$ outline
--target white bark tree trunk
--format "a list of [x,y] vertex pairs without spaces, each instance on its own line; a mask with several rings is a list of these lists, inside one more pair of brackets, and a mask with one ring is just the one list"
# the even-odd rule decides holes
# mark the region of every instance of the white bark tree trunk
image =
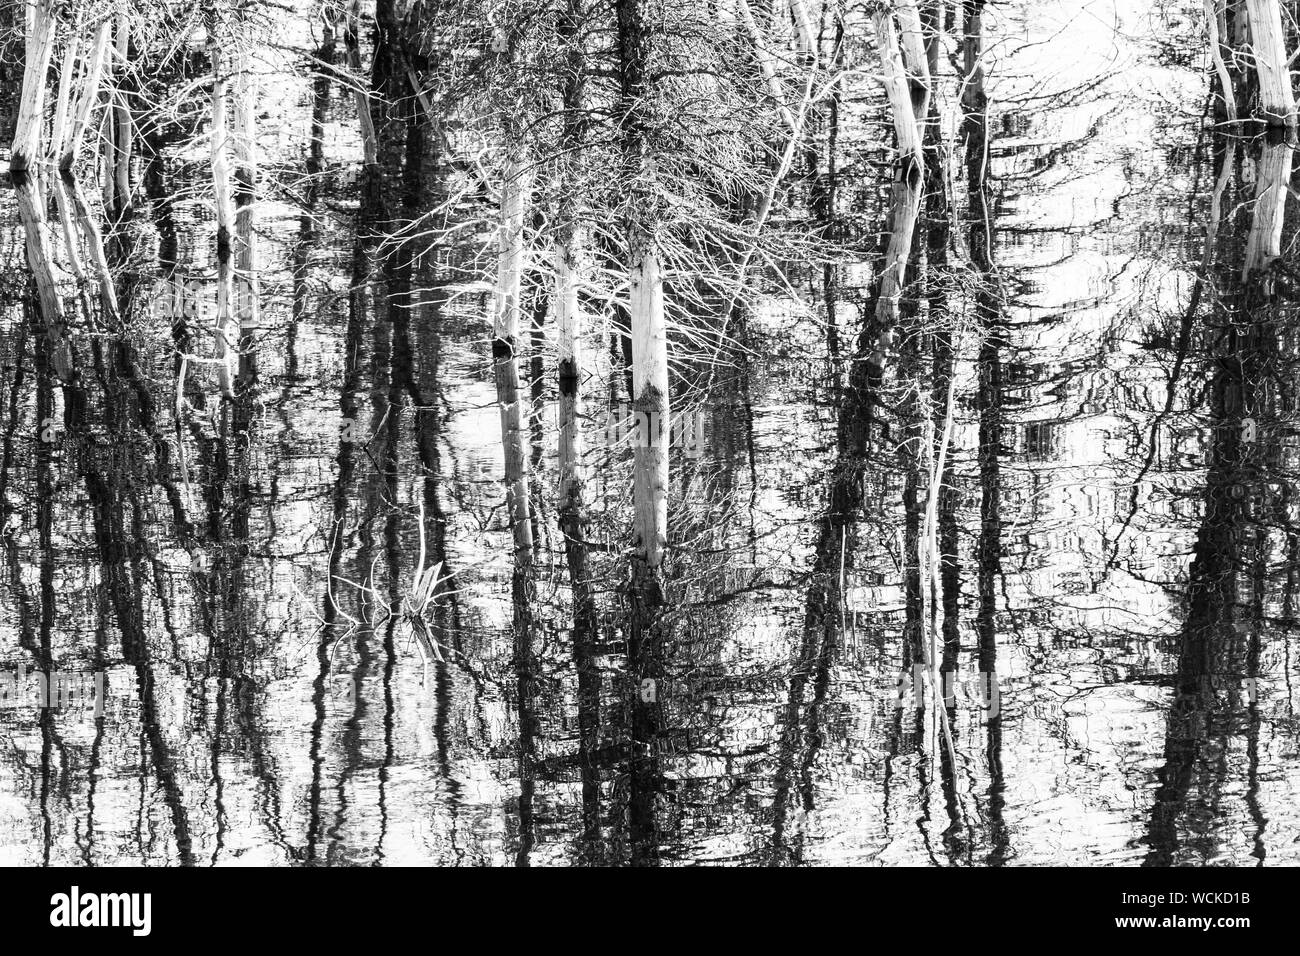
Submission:
[[[904,158],[911,158],[918,166],[922,165],[922,141],[908,85],[908,73],[904,63],[897,30],[893,18],[886,12],[879,12],[873,15],[882,68],[882,80],[890,106],[891,115],[900,152]],[[924,63],[923,51],[920,62]]]
[[[65,221],[65,238],[71,249],[83,239],[99,285],[101,306],[109,328],[116,328],[120,322],[120,318],[115,286],[107,261],[100,227],[90,208],[75,172],[75,165],[93,109],[98,101],[107,53],[112,36],[112,21],[105,20],[98,28],[88,61],[84,61],[75,100],[71,100],[66,125],[53,136],[62,188],[58,194],[61,216],[65,216],[66,200],[70,197],[80,234]],[[65,77],[70,85],[73,77],[65,64]]]
[[37,0],[27,6],[27,32],[25,44],[24,76],[14,137],[11,147],[10,171],[32,171],[41,154],[40,145],[46,90],[46,79],[54,49],[54,19],[50,0]]
[[81,86],[71,118],[71,126],[65,139],[59,164],[62,169],[72,169],[81,146],[93,110],[98,101],[112,29],[111,22],[106,19],[98,28],[90,59],[83,74]]
[[630,272],[630,317],[633,365],[633,406],[638,428],[634,450],[634,534],[637,553],[650,569],[661,565],[667,538],[667,496],[669,476],[668,443],[671,431],[666,328],[661,264],[652,241],[646,236],[639,246],[633,245]]
[[14,139],[11,148],[10,172],[17,196],[18,211],[25,233],[27,258],[37,287],[40,309],[55,373],[63,384],[74,383],[76,376],[62,299],[58,291],[52,264],[52,252],[45,215],[45,201],[40,187],[38,163],[42,154],[41,144],[47,76],[54,48],[55,18],[50,0],[38,0],[28,7],[28,27],[23,85]]
[[369,96],[362,84],[366,81],[363,74],[359,42],[361,11],[361,0],[351,0],[348,7],[345,34],[345,44],[347,51],[349,67],[353,74],[353,95],[358,115],[359,127],[363,150],[363,160],[365,165],[370,166],[377,164],[377,138],[370,110]]
[[[78,37],[74,36],[68,40],[59,75],[59,82],[47,160],[51,165],[59,160],[67,132],[71,93],[76,78],[77,58],[80,44]],[[54,177],[53,181],[56,203],[69,263],[83,296],[87,278],[80,251],[80,245],[66,192],[61,177]]]
[[1255,202],[1243,265],[1243,278],[1249,278],[1253,272],[1267,269],[1271,263],[1280,257],[1285,209],[1294,148],[1288,141],[1265,143],[1256,168]]
[[498,268],[497,297],[494,315],[494,336],[515,345],[521,330],[521,293],[524,250],[525,209],[529,176],[518,158],[510,158],[504,172],[501,193],[501,222],[498,240]]
[[54,116],[51,129],[51,137],[46,159],[52,163],[57,162],[66,133],[71,97],[71,89],[75,79],[80,40],[74,35],[68,39],[65,49],[64,57],[59,73],[59,82]]
[[1220,4],[1221,0],[1204,0],[1207,22],[1207,29],[1212,58],[1221,87],[1221,98],[1227,118],[1234,123],[1237,119],[1236,90],[1223,55],[1223,42],[1221,26],[1223,14]]
[[[120,215],[130,208],[131,202],[130,169],[133,140],[133,121],[128,103],[119,90],[114,114],[114,175],[116,210]],[[118,63],[123,64],[128,62],[129,53],[130,21],[129,15],[124,12],[119,15],[116,31],[116,52]]]
[[913,107],[913,113],[919,123],[923,123],[928,115],[931,84],[925,36],[920,15],[914,0],[895,0],[894,8],[901,35],[901,51]]
[[795,130],[795,118],[786,104],[782,85],[776,69],[775,59],[768,45],[765,37],[754,16],[747,0],[737,0],[740,13],[762,73],[780,115],[787,128],[792,134]]
[[799,51],[806,55],[811,55],[817,52],[817,32],[809,7],[808,0],[790,0],[789,5],[797,34]]
[[[893,326],[898,318],[901,293],[904,286],[915,226],[920,207],[923,172],[922,140],[893,19],[886,11],[875,14],[875,26],[882,64],[882,76],[890,106],[900,154],[900,175],[893,188],[890,231],[881,277],[875,316],[885,331]],[[923,44],[919,64],[925,64]]]
[[519,346],[521,321],[521,291],[525,238],[525,210],[530,178],[517,157],[507,162],[502,188],[501,223],[498,244],[498,275],[494,321],[494,366],[501,421],[507,506],[512,529],[516,558],[529,558],[533,546],[532,523],[527,446],[528,432],[516,352]]
[[1250,26],[1251,42],[1258,79],[1262,118],[1270,125],[1282,125],[1293,128],[1297,125],[1297,108],[1290,74],[1279,0],[1246,0]]

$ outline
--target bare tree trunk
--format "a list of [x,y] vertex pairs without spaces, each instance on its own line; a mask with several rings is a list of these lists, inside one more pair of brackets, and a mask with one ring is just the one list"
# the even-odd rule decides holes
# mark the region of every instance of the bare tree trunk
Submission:
[[559,510],[562,521],[571,517],[572,528],[564,531],[565,535],[581,534],[580,514],[583,482],[582,465],[583,446],[580,422],[582,413],[581,379],[583,372],[580,319],[578,306],[577,261],[581,242],[577,225],[578,207],[571,197],[576,178],[571,174],[580,161],[583,144],[582,93],[586,68],[581,30],[583,0],[568,0],[557,25],[558,38],[567,46],[566,73],[562,94],[564,113],[562,133],[561,199],[555,255],[555,311],[558,342],[558,389],[560,401],[559,442]]
[[[904,285],[916,222],[920,211],[923,164],[922,142],[917,110],[923,105],[916,102],[910,89],[894,22],[888,11],[875,14],[875,28],[882,64],[883,80],[890,105],[899,151],[899,175],[893,187],[888,241],[880,278],[875,315],[883,340],[888,343],[891,329],[899,319],[899,303]],[[915,75],[925,75],[928,87],[928,69],[925,65],[924,44],[912,52],[920,58],[909,65]],[[921,96],[923,103],[928,109],[928,97]],[[878,350],[879,361],[883,361],[883,354]]]
[[667,655],[660,613],[664,602],[661,562],[666,542],[669,414],[667,348],[661,268],[656,247],[653,174],[649,160],[653,144],[642,109],[651,81],[646,77],[654,31],[644,0],[614,0],[618,39],[619,104],[622,152],[638,180],[627,218],[627,249],[630,286],[629,322],[632,351],[632,399],[639,426],[633,461],[634,534],[631,584],[626,699],[630,714],[632,751],[629,772],[628,825],[634,863],[654,863],[658,858],[658,821],[656,800],[661,770],[658,751],[664,719],[663,680]]
[[236,261],[237,317],[239,332],[239,381],[245,385],[251,383],[256,376],[256,355],[253,347],[259,321],[260,302],[256,226],[257,176],[256,135],[256,86],[247,62],[242,62],[238,78],[235,115],[234,140],[236,195],[236,232],[238,241]]
[[[116,203],[113,216],[119,220],[129,215],[131,206],[130,168],[133,138],[133,121],[125,93],[119,86],[114,112],[114,130],[115,134],[114,155],[115,163],[113,171]],[[124,12],[119,15],[116,31],[116,57],[119,65],[126,65],[129,56],[130,22],[129,14]]]
[[571,235],[560,239],[555,254],[555,310],[558,341],[558,367],[560,410],[559,431],[559,507],[562,511],[580,505],[583,481],[582,468],[583,444],[580,424],[582,405],[581,386],[582,362],[576,275],[576,239]]
[[219,20],[215,10],[209,7],[207,19],[208,50],[213,72],[211,121],[210,158],[213,179],[217,234],[216,240],[217,292],[213,357],[216,364],[219,387],[224,396],[234,398],[233,380],[238,362],[238,321],[232,308],[233,288],[232,238],[234,217],[230,175],[226,146],[227,137],[228,83],[223,71],[223,40],[219,31]]
[[1002,354],[1007,344],[1007,329],[1003,311],[1003,298],[993,257],[995,234],[988,170],[988,107],[983,68],[983,12],[986,0],[964,0],[962,113],[968,196],[968,248],[980,280],[976,290],[977,314],[982,335],[978,359],[978,385],[975,397],[979,423],[977,456],[980,488],[980,530],[976,546],[977,606],[976,625],[979,647],[979,669],[986,683],[991,735],[1000,732],[997,714],[997,584],[1001,573],[1001,452],[1004,429],[1004,381]]
[[899,151],[904,160],[911,159],[919,167],[922,162],[921,156],[922,140],[908,82],[908,70],[904,62],[897,29],[893,17],[886,11],[877,11],[873,18],[882,69],[882,80],[889,103]]
[[[925,249],[927,268],[925,295],[928,305],[933,345],[931,385],[932,434],[941,436],[948,431],[949,399],[957,358],[950,298],[953,284],[948,252],[952,239],[953,204],[943,120],[932,89],[937,80],[944,41],[946,3],[941,0],[928,0],[921,11],[928,84],[928,110],[923,127],[923,143],[926,159],[924,194]],[[942,668],[944,675],[956,671],[960,655],[960,595],[959,532],[956,512],[958,495],[955,485],[954,455],[935,452],[934,457],[944,465],[929,493],[935,498],[937,521],[933,555],[939,577],[939,598],[932,607],[940,616],[943,643]]]
[[1221,6],[1220,28],[1223,51],[1229,58],[1225,64],[1231,80],[1238,115],[1249,114],[1258,95],[1258,77],[1250,47],[1251,32],[1246,0],[1216,0]]
[[65,140],[59,166],[63,168],[72,168],[80,148],[93,110],[98,101],[107,53],[112,34],[111,21],[105,20],[98,27],[90,59],[85,69],[75,107],[71,115],[72,125]]
[[107,260],[101,230],[90,208],[80,184],[70,168],[59,173],[73,201],[81,230],[84,235],[99,283],[101,303],[110,328],[120,323],[120,313],[115,287]]
[[790,8],[796,29],[798,38],[799,52],[805,55],[810,55],[817,51],[817,31],[809,7],[809,0],[790,0]]
[[1226,19],[1220,0],[1204,0],[1207,20],[1207,27],[1212,58],[1220,85],[1219,107],[1215,111],[1233,123],[1238,119],[1235,87],[1224,57],[1225,45],[1223,36]]
[[349,67],[353,75],[353,95],[357,111],[365,165],[372,166],[378,162],[378,152],[377,139],[367,91],[368,84],[363,83],[359,38],[360,8],[360,0],[350,0],[347,13],[344,37]]
[[754,53],[771,95],[786,126],[793,134],[796,128],[794,116],[786,104],[781,82],[776,70],[775,58],[768,46],[766,38],[755,18],[747,0],[737,0],[741,17],[753,47]]
[[[111,91],[99,121],[99,133],[97,139],[97,160],[99,165],[102,206],[107,217],[115,207],[115,199],[116,165],[114,156],[116,139],[114,114]],[[113,65],[110,58],[105,81],[111,86],[113,72]],[[108,21],[109,45],[113,46],[113,25],[110,17]]]
[[1258,80],[1261,118],[1268,124],[1294,128],[1297,123],[1297,107],[1291,81],[1279,0],[1246,0],[1249,17],[1251,40]]
[[[75,172],[75,164],[92,111],[98,101],[104,66],[112,33],[112,22],[106,19],[98,28],[89,61],[85,66],[67,134],[57,142],[59,157],[59,175],[63,189],[72,200],[78,222],[99,284],[102,309],[110,327],[116,328],[120,321],[116,290],[108,264],[100,227],[90,208]],[[69,236],[68,242],[76,242],[76,236]]]
[[46,79],[53,52],[55,20],[50,0],[38,0],[29,7],[28,30],[23,86],[10,163],[11,178],[16,191],[19,214],[25,230],[27,259],[37,288],[40,309],[55,373],[63,384],[72,384],[77,378],[62,300],[57,289],[45,213],[45,201],[40,188],[38,161],[42,154],[40,145],[44,114]]
[[[47,160],[53,163],[58,160],[66,134],[72,86],[76,76],[77,56],[79,48],[79,38],[74,35],[67,41],[63,63],[59,72],[59,84]],[[80,246],[70,208],[70,204],[60,177],[54,177],[53,182],[56,202],[69,262],[80,292],[85,296],[86,274],[80,253]]]
[[[640,201],[632,211],[628,229],[628,263],[630,283],[629,319],[632,345],[632,400],[639,427],[634,454],[634,548],[636,557],[652,570],[661,566],[666,539],[668,470],[667,439],[670,432],[667,345],[661,265],[655,243],[652,204]],[[646,167],[651,144],[641,111],[647,85],[646,74],[651,34],[641,0],[619,0],[616,6],[619,33],[621,97],[625,151],[643,178],[652,175]],[[752,25],[753,21],[745,0],[740,0],[742,13]],[[765,70],[770,80],[775,75]]]
[[928,50],[920,13],[914,0],[894,0],[895,16],[899,26],[902,52],[910,95],[912,99],[914,115],[919,123],[924,122],[928,116],[931,87]]
[[666,542],[667,494],[669,474],[668,443],[670,432],[670,411],[666,331],[663,289],[660,260],[651,242],[642,239],[640,247],[632,250],[630,312],[633,353],[633,407],[638,426],[634,457],[635,548],[650,569],[661,565]]
[[562,157],[560,161],[561,197],[555,253],[554,305],[558,343],[559,445],[558,525],[563,538],[572,604],[572,651],[577,673],[577,708],[582,789],[583,835],[590,850],[600,844],[600,787],[592,759],[599,744],[601,676],[596,655],[599,632],[594,591],[591,578],[584,497],[583,376],[585,369],[578,291],[578,263],[582,242],[578,221],[581,209],[574,197],[576,175],[583,157],[585,124],[583,112],[587,66],[583,38],[584,0],[566,0],[557,23],[557,36],[567,49],[563,87]]
[[507,164],[503,181],[493,348],[496,383],[501,420],[507,504],[517,556],[531,556],[533,541],[527,446],[527,431],[517,356],[520,338],[521,284],[524,253],[525,205],[529,190],[529,176],[518,159],[512,157]]
[[1279,137],[1269,137],[1274,140],[1264,145],[1257,165],[1255,185],[1255,206],[1248,235],[1242,273],[1243,279],[1248,279],[1252,272],[1266,270],[1281,254],[1281,243],[1286,202],[1294,148],[1290,143]]

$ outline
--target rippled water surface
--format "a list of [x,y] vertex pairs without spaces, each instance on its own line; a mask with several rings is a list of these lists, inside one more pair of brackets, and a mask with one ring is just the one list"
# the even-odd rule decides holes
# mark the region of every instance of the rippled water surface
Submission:
[[[869,408],[851,382],[871,266],[841,256],[830,271],[798,262],[747,309],[718,365],[674,365],[675,406],[702,429],[674,449],[665,576],[663,729],[651,754],[630,741],[628,676],[631,447],[605,435],[628,395],[611,316],[590,308],[584,572],[576,576],[557,518],[557,402],[552,328],[543,320],[529,345],[535,558],[521,583],[510,538],[492,354],[489,236],[477,228],[387,255],[362,241],[376,226],[360,185],[355,104],[304,66],[317,28],[308,14],[285,16],[283,44],[262,55],[268,182],[311,161],[313,111],[321,127],[312,188],[270,189],[262,208],[262,307],[256,394],[223,403],[198,371],[177,419],[169,289],[206,302],[212,222],[191,150],[168,141],[137,162],[140,319],[132,336],[155,412],[150,432],[136,385],[109,353],[87,354],[90,406],[78,433],[33,331],[13,192],[0,192],[0,503],[5,513],[0,572],[0,667],[106,674],[103,719],[84,703],[46,711],[12,688],[0,711],[0,863],[451,864],[1257,865],[1300,862],[1300,760],[1294,704],[1297,565],[1295,207],[1287,200],[1282,265],[1271,279],[1241,280],[1266,154],[1285,145],[1211,136],[1206,129],[1208,57],[1178,4],[1054,0],[992,5],[987,22],[988,181],[998,301],[992,322],[976,320],[974,268],[953,289],[956,418],[938,524],[957,555],[933,590],[943,613],[943,669],[956,675],[950,706],[898,694],[920,624],[909,571],[908,435],[926,436],[903,381],[934,379],[933,342],[900,345]],[[417,207],[444,193],[449,175],[430,148],[385,151],[385,167]],[[449,580],[429,616],[433,656],[400,615],[423,551]],[[880,231],[889,174],[868,172],[844,188],[841,211],[850,232]],[[845,106],[845,168],[883,163],[872,103]],[[954,155],[952,190],[968,190],[964,156]],[[1220,180],[1218,234],[1205,241]]]

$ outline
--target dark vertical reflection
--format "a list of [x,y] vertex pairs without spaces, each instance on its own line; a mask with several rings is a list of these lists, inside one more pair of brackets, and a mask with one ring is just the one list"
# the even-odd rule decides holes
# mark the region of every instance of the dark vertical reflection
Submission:
[[[1271,134],[1252,143],[1254,183],[1243,185],[1236,213],[1219,233],[1223,247],[1214,270],[1215,290],[1203,332],[1209,378],[1207,393],[1207,463],[1200,521],[1188,575],[1186,619],[1177,639],[1177,662],[1159,779],[1145,833],[1146,866],[1204,862],[1218,855],[1227,834],[1219,825],[1236,761],[1234,750],[1245,744],[1247,809],[1255,824],[1251,853],[1262,863],[1265,857],[1264,822],[1256,797],[1258,715],[1255,686],[1266,595],[1271,525],[1280,516],[1286,524],[1282,408],[1295,360],[1283,346],[1283,330],[1291,319],[1293,293],[1274,268],[1280,253],[1283,197],[1292,166],[1293,146]],[[1235,154],[1226,141],[1216,150],[1221,164]]]
[[[880,376],[878,341],[873,319],[865,317],[853,354],[847,357],[847,375],[834,374],[832,404],[836,409],[834,454],[825,481],[827,490],[824,509],[817,525],[813,561],[802,613],[800,639],[780,716],[770,841],[760,862],[770,865],[796,865],[804,861],[804,835],[791,824],[795,816],[815,809],[813,767],[826,737],[826,704],[833,670],[842,646],[847,613],[845,592],[856,570],[860,552],[859,525],[862,518]],[[839,96],[833,96],[826,108],[826,158],[823,172],[813,178],[811,202],[824,234],[837,234],[836,196],[838,177]],[[823,270],[823,289],[832,357],[837,349],[835,306],[840,282],[840,266],[828,263]],[[836,53],[844,29],[836,17]]]
[[864,355],[853,361],[846,386],[838,389],[835,455],[827,481],[827,498],[824,512],[818,523],[813,565],[804,604],[800,642],[781,715],[774,785],[771,845],[762,862],[771,865],[791,865],[803,862],[802,834],[789,832],[792,815],[814,810],[812,767],[824,739],[825,703],[843,636],[846,585],[856,566],[859,521],[863,505],[872,410]]
[[[840,165],[839,147],[843,92],[837,84],[824,99],[810,110],[808,122],[808,146],[806,154],[809,182],[809,210],[814,220],[817,234],[828,243],[842,240],[843,228],[839,221]],[[823,307],[825,311],[828,358],[834,363],[840,348],[837,320],[839,269],[835,263],[825,262],[821,269]],[[830,15],[822,18],[819,40],[823,45],[829,44],[831,69],[841,68],[845,57],[844,22],[842,16]]]
[[[344,560],[349,541],[348,528],[359,451],[364,454],[369,446],[359,421],[365,355],[364,340],[370,315],[370,287],[374,277],[374,256],[387,216],[384,167],[393,165],[395,150],[386,136],[381,165],[365,165],[360,176],[360,198],[352,250],[347,322],[343,342],[344,373],[339,386],[338,450],[335,459],[335,476],[331,492],[325,591],[321,613],[322,629],[316,644],[316,671],[312,694],[314,717],[310,733],[309,756],[311,776],[308,792],[308,827],[304,854],[307,862],[318,862],[324,819],[322,805],[326,756],[327,694],[333,646],[349,632],[343,625],[345,594]],[[382,31],[377,37],[371,86],[375,98],[386,98],[389,72]],[[321,87],[316,87],[316,104],[323,110]],[[352,685],[350,693],[360,696],[364,689]]]
[[309,303],[309,283],[312,258],[321,237],[319,203],[326,174],[324,158],[325,126],[330,104],[332,81],[331,75],[337,56],[337,44],[333,9],[328,3],[322,6],[320,18],[321,39],[313,55],[311,110],[306,157],[304,163],[301,190],[298,233],[293,246],[292,271],[293,292],[290,319],[286,335],[285,377],[290,381],[296,380],[299,375],[297,346],[299,327],[306,316]]
[[[903,633],[902,674],[911,676],[915,667],[928,665],[927,622],[924,618],[929,580],[924,580],[921,563],[925,485],[929,474],[923,474],[925,430],[923,425],[921,394],[924,384],[921,356],[921,326],[914,299],[905,299],[900,307],[897,328],[897,369],[902,396],[899,404],[900,434],[897,451],[902,478],[903,531],[902,557],[905,615]],[[901,203],[896,199],[892,216],[897,217],[901,212]],[[920,233],[918,229],[914,245],[919,245]],[[918,694],[917,708],[923,701]]]
[[[599,864],[604,858],[601,825],[600,780],[597,762],[600,743],[602,679],[599,668],[601,646],[591,554],[588,539],[589,519],[581,461],[575,474],[561,474],[557,516],[571,596],[570,632],[577,687],[578,756],[581,793],[581,828],[580,859],[587,864]],[[581,371],[571,363],[563,361],[558,369],[559,426],[563,435],[579,436],[583,426],[579,393]],[[568,437],[582,450],[580,438]]]
[[977,462],[980,492],[980,521],[976,549],[977,605],[976,620],[979,697],[987,709],[986,757],[991,777],[987,793],[990,842],[987,865],[1003,865],[1010,851],[1009,834],[1004,817],[1006,785],[1002,760],[1002,719],[998,697],[997,593],[1001,572],[1001,499],[1005,393],[1002,360],[1008,336],[1003,307],[1005,293],[993,256],[995,244],[995,211],[990,183],[989,105],[984,82],[983,53],[984,49],[983,0],[965,0],[963,7],[963,70],[962,125],[968,193],[967,232],[971,258],[978,272],[975,300],[976,327],[980,336],[976,405],[978,416]]
[[[37,430],[36,457],[36,524],[40,554],[39,577],[39,632],[35,660],[36,668],[48,681],[53,669],[51,640],[55,622],[54,561],[52,534],[54,500],[52,470],[52,442],[43,440],[54,421],[52,373],[42,337],[36,337]],[[58,745],[54,709],[47,705],[40,713],[41,743],[41,775],[40,798],[42,825],[43,863],[50,866],[53,840],[53,790],[56,785],[56,749]]]
[[144,567],[148,560],[149,543],[141,534],[144,510],[140,496],[150,474],[160,472],[164,463],[156,462],[151,466],[137,457],[138,443],[133,432],[145,410],[133,403],[139,392],[119,377],[117,363],[96,362],[100,383],[105,392],[102,439],[88,429],[84,412],[85,396],[65,388],[64,422],[82,473],[91,507],[100,570],[120,638],[122,660],[134,670],[140,713],[142,747],[148,752],[148,762],[169,812],[178,859],[182,865],[193,865],[196,861],[176,755],[166,736],[158,701],[154,655],[145,618]]
[[[959,628],[960,577],[955,460],[955,442],[950,440],[946,451],[942,448],[950,389],[954,383],[956,355],[954,350],[953,317],[949,313],[952,279],[949,261],[953,208],[947,176],[947,154],[938,99],[932,95],[924,127],[925,179],[921,232],[924,239],[924,269],[920,277],[921,293],[926,305],[932,355],[930,401],[933,438],[932,460],[937,462],[943,451],[943,466],[932,494],[937,495],[937,552],[932,559],[939,563],[942,658],[940,672],[947,675],[957,669],[960,645]],[[925,3],[922,8],[928,66],[932,77],[939,76],[944,3]]]
[[[56,275],[82,359],[78,388],[58,384],[22,268],[0,276],[0,610],[12,669],[109,668],[119,711],[84,728],[57,710],[3,715],[6,821],[30,862],[614,863],[874,861],[966,865],[1109,853],[1126,827],[1149,863],[1285,861],[1293,855],[1294,815],[1280,797],[1293,770],[1294,639],[1300,534],[1294,526],[1294,241],[1280,230],[1294,153],[1207,95],[1216,123],[1179,107],[1205,70],[1204,21],[1167,5],[1117,9],[1116,49],[1161,86],[1096,73],[1055,12],[1025,4],[917,2],[934,88],[921,122],[924,178],[889,162],[889,117],[871,77],[879,49],[860,12],[826,7],[802,132],[740,291],[729,279],[788,136],[779,120],[750,151],[714,157],[749,167],[701,232],[667,180],[672,367],[678,417],[707,410],[704,458],[672,448],[672,550],[661,574],[636,565],[624,548],[631,444],[591,449],[582,483],[565,482],[565,436],[598,444],[604,411],[626,415],[631,356],[616,227],[592,212],[621,185],[608,173],[613,8],[572,0],[505,32],[546,49],[492,50],[483,23],[436,4],[311,2],[245,21],[262,92],[264,303],[261,394],[212,395],[207,53],[180,43],[156,60],[156,40],[185,26],[183,10],[133,32],[123,103],[99,104],[75,171],[89,185],[108,162],[111,270],[123,321],[109,322],[95,283]],[[513,142],[531,172],[520,341],[487,357],[497,203],[491,181]],[[553,368],[552,260],[569,171],[587,359]],[[771,5],[753,8],[793,112],[812,58]],[[1232,0],[1219,32],[1242,116],[1256,98],[1244,4]],[[932,649],[950,692],[899,708],[882,687],[901,665],[906,689]],[[15,89],[22,9],[0,12],[0,89]],[[514,83],[547,115],[505,135],[497,94]],[[736,23],[737,79],[753,80],[754,120],[775,96]],[[880,294],[891,236],[911,231],[900,295]],[[508,454],[520,472],[528,519],[506,514],[498,472]],[[1050,845],[1060,800],[1098,836]],[[418,547],[440,575],[429,605],[411,606]],[[499,400],[529,417],[513,445],[488,421]],[[977,662],[986,709],[957,703],[965,670]],[[934,473],[954,383],[957,429],[940,473]],[[565,145],[557,97],[589,127]],[[1143,722],[1091,720],[1116,698]],[[1011,715],[1000,714],[998,672],[1016,681]],[[358,101],[378,137],[369,155],[358,138]],[[1127,441],[1131,460],[1105,461],[1100,441]],[[1115,774],[1133,773],[1149,790],[1110,787]],[[0,190],[0,219],[13,226],[12,191]],[[715,270],[682,266],[716,251]],[[1130,18],[1175,28],[1149,36]]]
[[647,567],[643,561],[633,559],[628,594],[627,683],[624,699],[630,725],[627,823],[631,864],[640,866],[657,865],[660,858],[660,833],[657,806],[663,775],[660,733],[663,726],[663,695],[665,691],[665,637],[663,576],[658,569]]

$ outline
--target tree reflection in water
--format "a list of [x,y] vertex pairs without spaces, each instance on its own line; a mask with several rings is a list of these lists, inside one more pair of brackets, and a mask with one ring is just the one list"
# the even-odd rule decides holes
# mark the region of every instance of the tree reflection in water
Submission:
[[[867,12],[818,3],[683,6],[569,0],[501,27],[470,6],[304,1],[280,6],[173,4],[152,23],[47,10],[54,38],[37,118],[20,69],[0,72],[12,188],[1,195],[0,362],[0,671],[106,672],[106,708],[42,708],[10,681],[0,702],[0,861],[17,863],[570,864],[1295,864],[1300,832],[1291,638],[1296,621],[1294,135],[1278,77],[1235,56],[1240,3],[1219,10],[1213,47],[1203,18],[1157,3],[1118,4],[1103,18],[1076,2],[891,3]],[[229,131],[230,216],[214,217],[213,117]],[[22,19],[4,9],[0,64],[23,63]],[[203,23],[207,15],[230,81],[220,110]],[[669,441],[696,414],[704,424],[701,455]],[[213,365],[213,328],[239,328]],[[133,54],[91,69],[99,44]],[[97,118],[75,136],[82,97]],[[636,413],[640,429],[604,424]]]

